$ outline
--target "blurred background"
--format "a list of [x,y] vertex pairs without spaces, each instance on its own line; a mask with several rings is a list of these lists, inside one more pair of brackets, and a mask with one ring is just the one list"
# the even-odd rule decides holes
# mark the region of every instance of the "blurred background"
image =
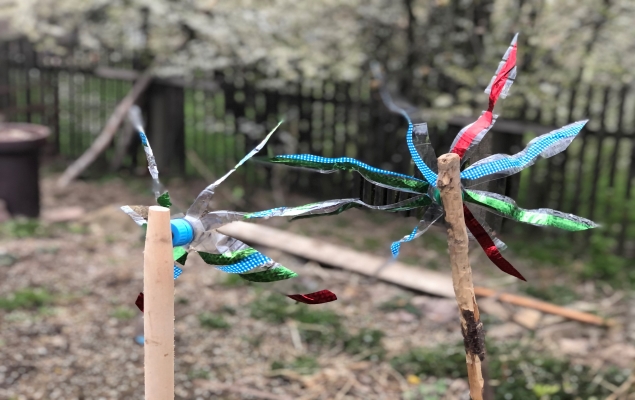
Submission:
[[[33,150],[42,154],[38,186],[37,163],[18,164],[11,138],[0,141],[0,180],[21,183],[35,179],[36,188],[20,199],[21,213],[6,198],[0,211],[0,354],[10,362],[0,366],[0,397],[10,399],[53,398],[138,398],[142,390],[142,349],[132,342],[140,318],[132,303],[141,285],[142,235],[113,205],[153,203],[145,157],[131,126],[125,120],[111,127],[112,141],[63,189],[56,183],[67,167],[85,153],[106,127],[118,104],[128,95],[142,108],[159,169],[178,207],[184,210],[201,188],[233,167],[282,117],[286,121],[261,155],[307,153],[331,157],[354,157],[373,166],[402,173],[416,174],[405,143],[406,124],[383,106],[368,65],[380,62],[392,95],[415,105],[429,126],[437,156],[447,151],[456,133],[488,106],[484,91],[515,32],[519,32],[518,75],[509,96],[497,105],[498,122],[479,148],[479,158],[493,153],[517,153],[535,136],[580,119],[591,120],[568,150],[507,179],[489,183],[487,189],[510,196],[523,208],[547,207],[589,218],[603,225],[594,231],[573,233],[537,229],[487,217],[512,250],[508,257],[530,280],[521,285],[497,273],[475,247],[476,284],[530,296],[614,319],[618,328],[600,328],[534,314],[532,324],[516,317],[526,310],[496,303],[485,314],[491,330],[490,388],[496,399],[628,399],[634,379],[631,368],[635,358],[632,287],[635,282],[635,201],[631,193],[635,169],[635,41],[635,4],[626,0],[370,0],[263,1],[169,0],[0,0],[0,120],[9,132],[25,122],[49,128],[25,128],[40,140]],[[465,398],[464,367],[452,300],[434,298],[268,249],[284,261],[344,293],[336,304],[317,309],[287,304],[261,289],[235,282],[201,263],[177,281],[177,391],[179,398],[207,398],[211,392],[225,398],[371,398],[444,399]],[[334,198],[359,197],[373,205],[394,202],[396,194],[345,173],[322,175],[256,162],[244,164],[226,183],[215,205],[220,209],[254,210]],[[336,217],[291,223],[270,221],[266,224],[385,257],[392,242],[410,231],[417,215],[385,215],[354,210]],[[404,248],[403,262],[448,274],[443,226]],[[218,382],[249,388],[259,393],[226,391]]]

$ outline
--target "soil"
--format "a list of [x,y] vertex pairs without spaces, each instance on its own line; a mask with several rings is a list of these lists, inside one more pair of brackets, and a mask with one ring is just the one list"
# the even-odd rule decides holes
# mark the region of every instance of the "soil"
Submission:
[[[276,292],[286,287],[241,284],[192,255],[176,285],[176,399],[222,398],[227,399],[467,399],[467,382],[460,378],[443,380],[443,395],[416,397],[420,386],[440,384],[434,376],[402,375],[389,361],[416,348],[428,348],[461,342],[455,300],[432,297],[268,249],[261,250],[301,275],[305,287],[328,288],[338,294],[338,302],[301,308]],[[115,178],[98,182],[74,182],[64,193],[56,193],[53,175],[43,179],[43,210],[51,214],[61,207],[83,207],[87,213],[78,220],[65,223],[41,223],[22,238],[11,221],[4,223],[0,247],[0,314],[0,399],[143,399],[143,347],[134,341],[142,332],[142,315],[133,304],[143,285],[143,232],[117,206],[125,204],[154,204],[145,179]],[[541,314],[529,316],[534,329],[523,327],[519,310],[501,304],[507,315],[487,319],[486,329],[499,341],[524,341],[532,346],[600,370],[608,366],[629,368],[635,359],[629,310],[633,310],[628,294],[591,284],[575,289],[578,301],[570,306],[612,317],[618,324],[610,329],[584,325]],[[297,221],[273,220],[262,223],[387,257],[390,242],[408,233],[416,219],[352,210],[339,216]],[[403,247],[402,261],[441,271],[447,263],[442,229],[429,231],[420,241]],[[517,293],[520,283],[498,272],[476,248],[470,254],[477,284]],[[202,186],[203,182],[173,180],[169,184],[176,208],[183,210]],[[566,277],[512,256],[513,264],[531,280],[566,283]],[[252,209],[275,207],[268,192],[253,194]],[[230,191],[219,194],[216,206],[220,209],[232,203]],[[293,205],[309,201],[299,197],[288,197],[284,200]],[[328,325],[319,318],[336,318]]]

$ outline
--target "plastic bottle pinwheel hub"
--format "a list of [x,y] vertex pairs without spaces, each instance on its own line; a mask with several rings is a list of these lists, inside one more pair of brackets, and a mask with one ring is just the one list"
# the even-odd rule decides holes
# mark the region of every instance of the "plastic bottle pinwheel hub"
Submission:
[[181,246],[185,245],[189,243],[193,240],[193,236],[194,232],[192,226],[187,220],[180,218],[176,219],[172,219],[171,222],[172,242],[173,246]]

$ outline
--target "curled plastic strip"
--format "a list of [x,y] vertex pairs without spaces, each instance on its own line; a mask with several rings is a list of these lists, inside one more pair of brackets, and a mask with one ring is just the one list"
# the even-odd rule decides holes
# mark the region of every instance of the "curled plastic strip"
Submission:
[[405,236],[401,240],[391,243],[391,253],[393,258],[397,258],[399,254],[400,250],[401,244],[411,241],[425,233],[444,213],[443,209],[439,205],[433,204],[426,210],[420,222],[413,230],[410,234]]
[[502,216],[516,221],[538,226],[550,226],[570,231],[577,231],[590,229],[600,226],[592,221],[581,217],[551,209],[544,208],[532,210],[525,209],[518,207],[513,199],[499,194],[489,192],[465,190],[465,200],[472,203],[483,207]]
[[[408,124],[408,127],[406,135],[406,140],[409,151],[415,164],[430,185],[434,187],[436,186],[437,175],[426,164],[417,150],[413,141],[414,128],[413,123],[406,109],[397,105],[393,100],[384,83],[383,75],[378,64],[374,63],[371,67],[375,78],[379,83],[379,92],[384,104],[391,112],[402,115]],[[414,109],[414,107],[407,105],[406,107]]]
[[286,296],[301,303],[310,304],[321,304],[337,300],[337,296],[329,290],[325,289],[317,292],[306,294],[298,294],[288,295]]
[[186,261],[188,254],[186,249],[180,246],[178,246],[173,248],[173,260],[181,265],[184,265]]
[[258,252],[250,255],[235,263],[224,266],[217,266],[216,268],[226,273],[243,274],[249,271],[253,271],[254,272],[262,270],[268,270],[278,265],[279,265],[270,258]]
[[218,266],[227,265],[231,265],[236,263],[253,254],[259,253],[256,250],[250,247],[247,247],[242,249],[234,251],[228,251],[222,254],[213,254],[205,252],[200,251],[198,253],[203,260],[205,262],[210,265]]
[[187,216],[199,218],[208,210],[209,204],[214,194],[215,189],[234,172],[243,164],[261,150],[276,130],[284,121],[280,121],[255,148],[244,157],[229,171],[223,176],[205,188],[197,197],[194,202],[189,208],[186,213]]
[[375,210],[390,211],[402,211],[421,207],[430,203],[429,198],[425,195],[420,195],[415,197],[391,204],[380,206],[376,206],[370,205],[358,199],[345,199],[331,200],[294,207],[280,207],[268,210],[245,214],[243,218],[248,219],[279,217],[295,217],[330,214],[338,211],[348,205],[347,209],[354,206],[367,208]]
[[413,124],[413,143],[417,152],[426,165],[433,171],[437,171],[437,157],[430,141],[427,123]]
[[[495,232],[484,219],[479,217],[474,213],[474,209],[472,207],[476,206],[472,204],[465,204],[470,210],[477,221],[485,231],[496,246],[499,251],[503,251],[507,249],[507,245],[502,241],[498,238]],[[472,233],[468,230],[468,239],[476,241],[476,239]]]
[[415,193],[426,193],[428,185],[426,181],[410,176],[376,168],[355,159],[347,157],[329,158],[307,154],[300,154],[298,155],[283,155],[274,157],[269,160],[270,162],[282,164],[295,167],[308,168],[316,170],[321,173],[331,173],[337,170],[358,172],[363,177],[370,182],[379,186],[394,190]]
[[125,206],[120,207],[120,209],[133,219],[133,220],[137,225],[142,226],[147,224],[147,220],[130,206],[125,205]]
[[463,211],[466,225],[488,257],[499,269],[506,273],[524,281],[526,280],[502,255],[496,245],[484,229],[479,223],[465,204],[464,203]]
[[493,113],[494,106],[499,98],[505,98],[516,77],[516,65],[517,43],[518,34],[516,34],[513,39],[502,60],[498,67],[496,72],[485,91],[489,96],[489,100],[488,109],[482,113],[475,123],[469,125],[462,129],[454,140],[451,147],[450,152],[457,153],[462,159],[468,150],[476,146],[492,126],[496,119]]
[[255,282],[271,282],[285,280],[299,276],[295,272],[288,269],[280,265],[279,265],[266,271],[257,272],[253,273],[240,274],[239,276],[244,279],[248,281]]
[[139,309],[142,312],[144,312],[144,296],[142,292],[140,292],[135,302],[135,304]]
[[162,186],[159,180],[159,172],[153,152],[144,130],[142,117],[140,108],[134,104],[129,111],[128,116],[131,123],[137,131],[145,152],[148,164],[148,168],[153,180],[153,190],[156,198],[160,197],[162,189]]
[[524,150],[512,156],[504,154],[496,154],[478,161],[461,172],[461,179],[474,180],[482,177],[489,176],[494,179],[514,174],[534,164],[539,157],[548,158],[553,156],[565,150],[575,138],[588,121],[588,119],[570,124],[546,134],[537,137],[530,141]]

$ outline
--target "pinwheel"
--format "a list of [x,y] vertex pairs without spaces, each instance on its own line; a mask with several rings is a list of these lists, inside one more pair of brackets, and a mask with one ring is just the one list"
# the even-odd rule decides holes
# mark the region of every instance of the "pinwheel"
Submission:
[[[526,280],[500,253],[506,247],[494,234],[492,230],[469,209],[475,206],[516,221],[539,226],[550,226],[571,231],[585,230],[599,226],[592,221],[573,215],[545,208],[530,210],[518,207],[511,198],[495,193],[467,189],[471,185],[512,175],[534,164],[538,158],[549,158],[565,150],[588,121],[578,121],[533,139],[527,145],[525,149],[514,155],[498,154],[479,160],[461,171],[461,178],[463,185],[463,210],[466,226],[491,261],[501,270],[520,279]],[[324,173],[330,173],[338,170],[358,172],[362,177],[376,185],[397,191],[417,194],[413,201],[423,210],[423,217],[410,234],[391,244],[392,257],[397,257],[402,243],[411,241],[425,233],[431,225],[445,214],[437,187],[436,156],[430,142],[426,123],[413,124],[408,111],[394,102],[386,89],[378,68],[374,66],[374,72],[380,84],[379,89],[383,101],[391,111],[402,115],[408,123],[406,136],[407,146],[414,163],[424,179],[375,168],[352,158],[329,158],[306,154],[292,155],[281,155],[268,159],[273,163],[312,169]],[[497,116],[493,112],[497,99],[506,97],[516,76],[517,34],[513,39],[485,92],[489,95],[488,107],[475,122],[463,128],[453,142],[449,152],[459,154],[464,165],[469,155],[495,123]]]
[[[294,207],[280,207],[254,212],[218,211],[211,210],[210,204],[217,187],[239,167],[250,158],[262,149],[281,123],[279,123],[267,136],[230,171],[202,191],[184,215],[178,213],[172,217],[171,223],[174,251],[174,280],[180,276],[189,254],[195,252],[207,263],[226,273],[235,274],[248,281],[255,282],[274,282],[297,277],[296,273],[288,269],[239,240],[220,233],[217,229],[228,223],[241,220],[246,221],[274,217],[306,218],[317,215],[333,215],[353,207],[363,207],[379,210],[396,212],[418,208],[427,201],[427,196],[421,195],[393,204],[382,206],[373,206],[354,198],[331,200]],[[150,173],[153,180],[153,191],[158,204],[168,208],[172,206],[169,194],[160,182],[157,165],[143,127],[140,109],[134,106],[130,112],[130,119],[137,130],[145,152]],[[286,295],[294,300],[308,304],[319,304],[336,300],[337,296],[327,289],[311,293]],[[140,226],[147,224],[148,206],[124,206],[120,208]],[[136,301],[137,306],[143,311],[143,295],[141,292]]]

